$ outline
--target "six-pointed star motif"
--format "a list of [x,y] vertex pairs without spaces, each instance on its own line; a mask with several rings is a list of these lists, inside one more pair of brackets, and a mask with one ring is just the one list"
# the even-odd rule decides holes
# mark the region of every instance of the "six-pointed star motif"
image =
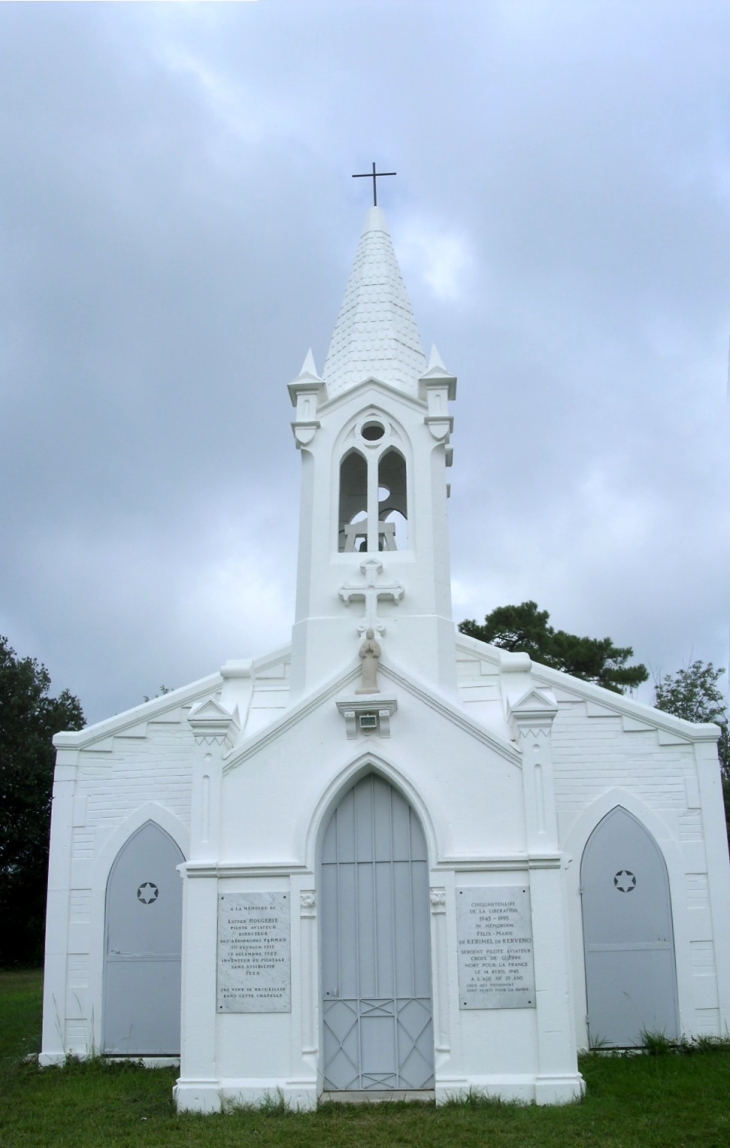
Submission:
[[614,884],[617,889],[622,892],[630,892],[636,887],[637,881],[636,876],[631,872],[625,869],[618,871],[614,877]]
[[144,904],[149,904],[157,900],[159,893],[159,888],[153,883],[148,881],[139,886],[137,893],[137,898]]

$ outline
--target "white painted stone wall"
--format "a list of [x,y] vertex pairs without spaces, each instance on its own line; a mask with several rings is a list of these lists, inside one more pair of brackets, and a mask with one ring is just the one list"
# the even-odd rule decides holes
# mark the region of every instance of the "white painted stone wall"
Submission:
[[77,733],[56,735],[57,761],[54,789],[47,923],[42,1064],[58,1062],[67,1054],[87,1055],[101,1047],[102,992],[105,893],[108,874],[120,848],[136,829],[152,817],[174,838],[186,856],[189,850],[192,738],[186,718],[192,699],[209,692],[221,679],[216,676]]
[[[579,882],[581,855],[592,830],[615,805],[622,804],[648,828],[661,848],[669,873],[675,936],[681,1031],[688,1037],[725,1034],[730,1024],[730,870],[714,728],[693,725],[536,665],[530,676],[535,683],[553,690],[559,707],[552,734],[556,808],[560,830],[560,845],[565,854],[576,1033],[579,1047],[587,1045],[585,979]],[[483,720],[499,721],[499,710],[509,686],[499,686],[499,651],[490,651],[488,666],[475,642],[459,638],[460,693],[470,712],[480,711]],[[477,670],[466,649],[480,656]]]
[[[728,883],[724,824],[709,733],[538,667],[531,670],[492,649],[459,638],[461,707],[385,665],[382,688],[399,699],[389,739],[361,736],[350,742],[335,700],[350,688],[338,682],[301,706],[288,706],[288,663],[283,651],[258,663],[230,663],[219,675],[79,734],[62,735],[57,765],[43,1059],[48,1064],[71,1052],[84,1055],[100,1045],[105,884],[115,856],[127,837],[151,815],[171,834],[191,861],[187,876],[185,983],[195,985],[179,1099],[182,1106],[218,1107],[222,1095],[255,1098],[278,1087],[295,1103],[312,1104],[317,1097],[320,1047],[317,945],[317,835],[341,788],[372,764],[403,790],[423,820],[432,856],[434,1001],[437,1091],[441,1097],[476,1086],[533,1099],[540,1065],[535,1013],[459,1012],[454,902],[460,887],[525,882],[533,891],[533,913],[547,905],[550,942],[561,897],[566,898],[566,973],[573,1002],[567,1047],[586,1044],[585,995],[578,877],[582,850],[594,826],[618,802],[637,815],[658,840],[669,869],[675,930],[681,1027],[687,1036],[723,1033],[728,1020]],[[289,890],[298,909],[292,917],[292,1014],[219,1017],[201,1005],[201,983],[215,988],[215,928],[202,928],[221,891]],[[531,681],[559,698],[551,737],[559,860],[530,860],[526,843],[520,755],[511,739],[506,704]],[[190,837],[190,799],[196,747],[187,717],[192,706],[216,698],[239,710],[241,730],[222,770],[221,834],[215,862],[198,862]],[[184,1066],[187,1047],[206,1063]],[[350,685],[357,685],[358,667],[353,660]]]
[[[360,669],[353,665],[349,678],[336,680],[293,708],[250,743],[246,738],[222,761],[221,833],[215,862],[192,862],[186,868],[187,923],[190,930],[184,978],[191,985],[213,985],[216,965],[215,904],[220,892],[289,891],[294,905],[300,897],[300,920],[292,922],[292,1014],[217,1016],[210,998],[203,1009],[198,996],[184,1021],[182,1065],[176,1097],[181,1108],[217,1110],[222,1096],[257,1102],[276,1089],[293,1104],[313,1106],[320,1088],[320,1028],[316,922],[317,852],[323,826],[346,787],[373,767],[398,786],[421,817],[432,860],[433,949],[437,1095],[441,1100],[476,1087],[543,1102],[566,1100],[579,1093],[572,1015],[565,1005],[570,993],[560,858],[553,840],[536,852],[528,847],[524,807],[524,779],[519,750],[506,739],[473,723],[462,709],[391,666],[382,670],[383,698],[396,692],[399,704],[387,738],[363,736],[350,740],[336,702],[357,684]],[[538,1007],[517,1015],[496,1009],[469,1014],[459,1009],[455,935],[455,901],[460,887],[528,883],[532,891]]]

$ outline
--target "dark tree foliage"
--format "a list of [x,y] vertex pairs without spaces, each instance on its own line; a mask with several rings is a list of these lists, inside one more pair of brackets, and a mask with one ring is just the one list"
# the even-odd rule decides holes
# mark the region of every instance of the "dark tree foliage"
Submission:
[[561,630],[555,630],[549,623],[549,612],[539,610],[536,602],[528,601],[520,604],[498,607],[486,616],[483,626],[472,620],[466,620],[458,626],[462,633],[513,652],[525,652],[536,662],[601,686],[618,693],[635,688],[648,679],[648,671],[643,664],[627,665],[628,660],[634,655],[632,647],[616,647],[610,638],[596,639],[574,635]]
[[64,689],[57,698],[49,697],[50,677],[45,667],[32,658],[19,658],[6,639],[0,636],[0,966],[40,963],[43,955],[50,817],[55,752],[52,745],[52,737],[57,731],[80,729],[85,723],[79,700]]
[[721,734],[718,744],[718,752],[721,769],[726,820],[730,839],[730,738],[726,703],[717,684],[725,669],[697,660],[686,668],[681,669],[672,675],[665,675],[655,686],[655,707],[691,722],[714,722],[720,726]]
[[689,721],[698,723],[715,722],[719,724],[727,721],[725,699],[716,684],[725,671],[724,668],[715,668],[713,664],[697,660],[686,668],[681,669],[672,675],[665,675],[655,686],[655,707]]

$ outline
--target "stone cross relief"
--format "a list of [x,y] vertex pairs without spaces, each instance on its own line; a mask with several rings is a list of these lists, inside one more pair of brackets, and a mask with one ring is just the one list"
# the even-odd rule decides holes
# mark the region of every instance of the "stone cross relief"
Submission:
[[398,604],[405,593],[405,587],[398,580],[388,581],[379,579],[384,569],[380,560],[371,558],[361,563],[360,568],[364,576],[364,582],[359,584],[347,583],[340,587],[339,595],[348,607],[351,600],[362,600],[364,604],[363,616],[357,628],[358,634],[364,637],[358,652],[362,660],[362,687],[357,693],[378,693],[377,670],[378,660],[381,654],[381,648],[376,636],[385,634],[385,623],[378,616],[378,603],[380,599],[389,599]]

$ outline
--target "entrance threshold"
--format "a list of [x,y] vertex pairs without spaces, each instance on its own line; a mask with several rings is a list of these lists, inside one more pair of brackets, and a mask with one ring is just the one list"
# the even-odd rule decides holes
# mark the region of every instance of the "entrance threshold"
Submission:
[[387,1090],[348,1090],[326,1091],[320,1095],[320,1103],[334,1102],[355,1104],[360,1103],[403,1102],[431,1102],[435,1100],[435,1091],[431,1089],[419,1090],[407,1090],[389,1089]]

